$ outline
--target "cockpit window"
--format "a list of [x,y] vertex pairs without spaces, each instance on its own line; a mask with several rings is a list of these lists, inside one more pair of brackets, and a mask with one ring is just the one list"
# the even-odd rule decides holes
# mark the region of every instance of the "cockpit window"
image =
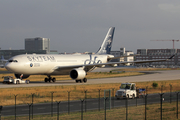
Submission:
[[10,60],[7,62],[19,62],[16,60]]
[[130,89],[131,84],[121,84],[120,88],[123,89]]

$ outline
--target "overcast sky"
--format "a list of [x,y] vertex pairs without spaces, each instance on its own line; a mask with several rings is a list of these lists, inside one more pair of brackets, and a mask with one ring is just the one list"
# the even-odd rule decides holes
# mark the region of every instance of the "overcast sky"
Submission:
[[[112,50],[119,50],[120,47],[124,47],[128,50],[137,51],[135,50],[145,48],[149,49],[154,48],[163,49],[167,48],[171,49],[173,46],[173,42],[169,41],[161,42],[163,41],[149,41],[152,40],[163,40],[180,39],[180,0],[0,0],[0,48],[4,50],[9,48],[14,49],[24,49],[24,39],[27,38],[41,37],[50,38],[50,50],[58,50],[58,52],[96,52],[103,41],[109,27],[115,27],[115,31]],[[180,48],[180,42],[175,42],[175,48]]]

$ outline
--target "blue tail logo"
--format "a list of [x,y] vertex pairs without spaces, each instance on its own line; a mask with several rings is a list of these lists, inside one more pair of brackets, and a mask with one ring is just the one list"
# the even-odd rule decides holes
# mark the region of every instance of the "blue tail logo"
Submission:
[[110,54],[111,49],[112,45],[113,39],[115,28],[116,27],[111,27],[108,32],[101,46],[96,54]]

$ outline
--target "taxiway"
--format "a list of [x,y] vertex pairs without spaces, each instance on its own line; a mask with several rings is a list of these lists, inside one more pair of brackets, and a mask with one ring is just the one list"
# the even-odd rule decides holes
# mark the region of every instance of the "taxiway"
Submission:
[[58,81],[58,80],[54,83],[46,83],[42,81],[38,82],[30,82],[30,84],[1,84],[0,82],[0,88],[4,88],[19,87],[30,87],[45,86],[49,86],[66,85],[77,85],[92,84],[96,84],[111,83],[115,83],[132,82],[140,82],[155,81],[172,80],[176,80],[180,79],[180,70],[168,70],[166,71],[146,71],[147,74],[138,76],[119,77],[111,78],[92,79],[88,79],[87,83],[76,83],[75,80],[64,80]]

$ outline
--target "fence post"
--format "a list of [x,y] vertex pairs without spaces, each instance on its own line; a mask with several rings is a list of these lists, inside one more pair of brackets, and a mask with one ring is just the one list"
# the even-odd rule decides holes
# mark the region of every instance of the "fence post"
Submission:
[[68,91],[68,114],[70,114],[70,91]]
[[59,102],[55,101],[57,102],[57,120],[59,120],[59,105],[61,101],[57,101]]
[[84,100],[81,100],[81,120],[83,120],[83,104]]
[[87,95],[86,97],[87,90],[83,91],[85,92],[85,100],[84,98],[85,104],[85,113],[86,111],[86,101]]
[[148,94],[148,86],[146,86],[146,94]]
[[146,108],[147,106],[147,95],[149,94],[146,94],[145,97],[145,120],[147,120]]
[[105,109],[105,118],[104,119],[106,120],[106,104],[107,97],[105,98],[103,99],[105,99],[105,103],[104,108],[105,106],[104,111]]
[[128,120],[128,97],[126,97],[126,120]]
[[161,120],[162,120],[162,97],[164,93],[161,93],[160,96],[160,116]]
[[161,85],[161,93],[163,93],[163,85]]
[[53,117],[53,93],[55,92],[51,92],[51,117]]
[[137,95],[136,93],[136,99],[135,97],[136,101],[136,108],[137,106],[137,99],[139,96],[139,92],[138,87],[136,87],[136,91]]
[[99,112],[100,110],[100,93],[101,89],[97,89],[99,90]]
[[169,83],[170,87],[170,102],[171,104],[172,93],[171,95],[172,91],[172,85],[170,84]]
[[1,120],[1,113],[3,106],[0,106],[0,120]]
[[16,120],[16,99],[17,95],[13,95],[15,96],[15,120]]
[[112,88],[112,97],[113,95],[112,100],[113,100],[112,103],[112,108],[114,108],[114,89],[116,88]]
[[30,120],[30,107],[32,106],[32,102],[31,104],[27,103],[29,108],[29,120]]
[[33,118],[33,103],[34,93],[30,93],[32,94],[32,120]]
[[179,92],[177,92],[177,120],[178,118],[178,96]]

